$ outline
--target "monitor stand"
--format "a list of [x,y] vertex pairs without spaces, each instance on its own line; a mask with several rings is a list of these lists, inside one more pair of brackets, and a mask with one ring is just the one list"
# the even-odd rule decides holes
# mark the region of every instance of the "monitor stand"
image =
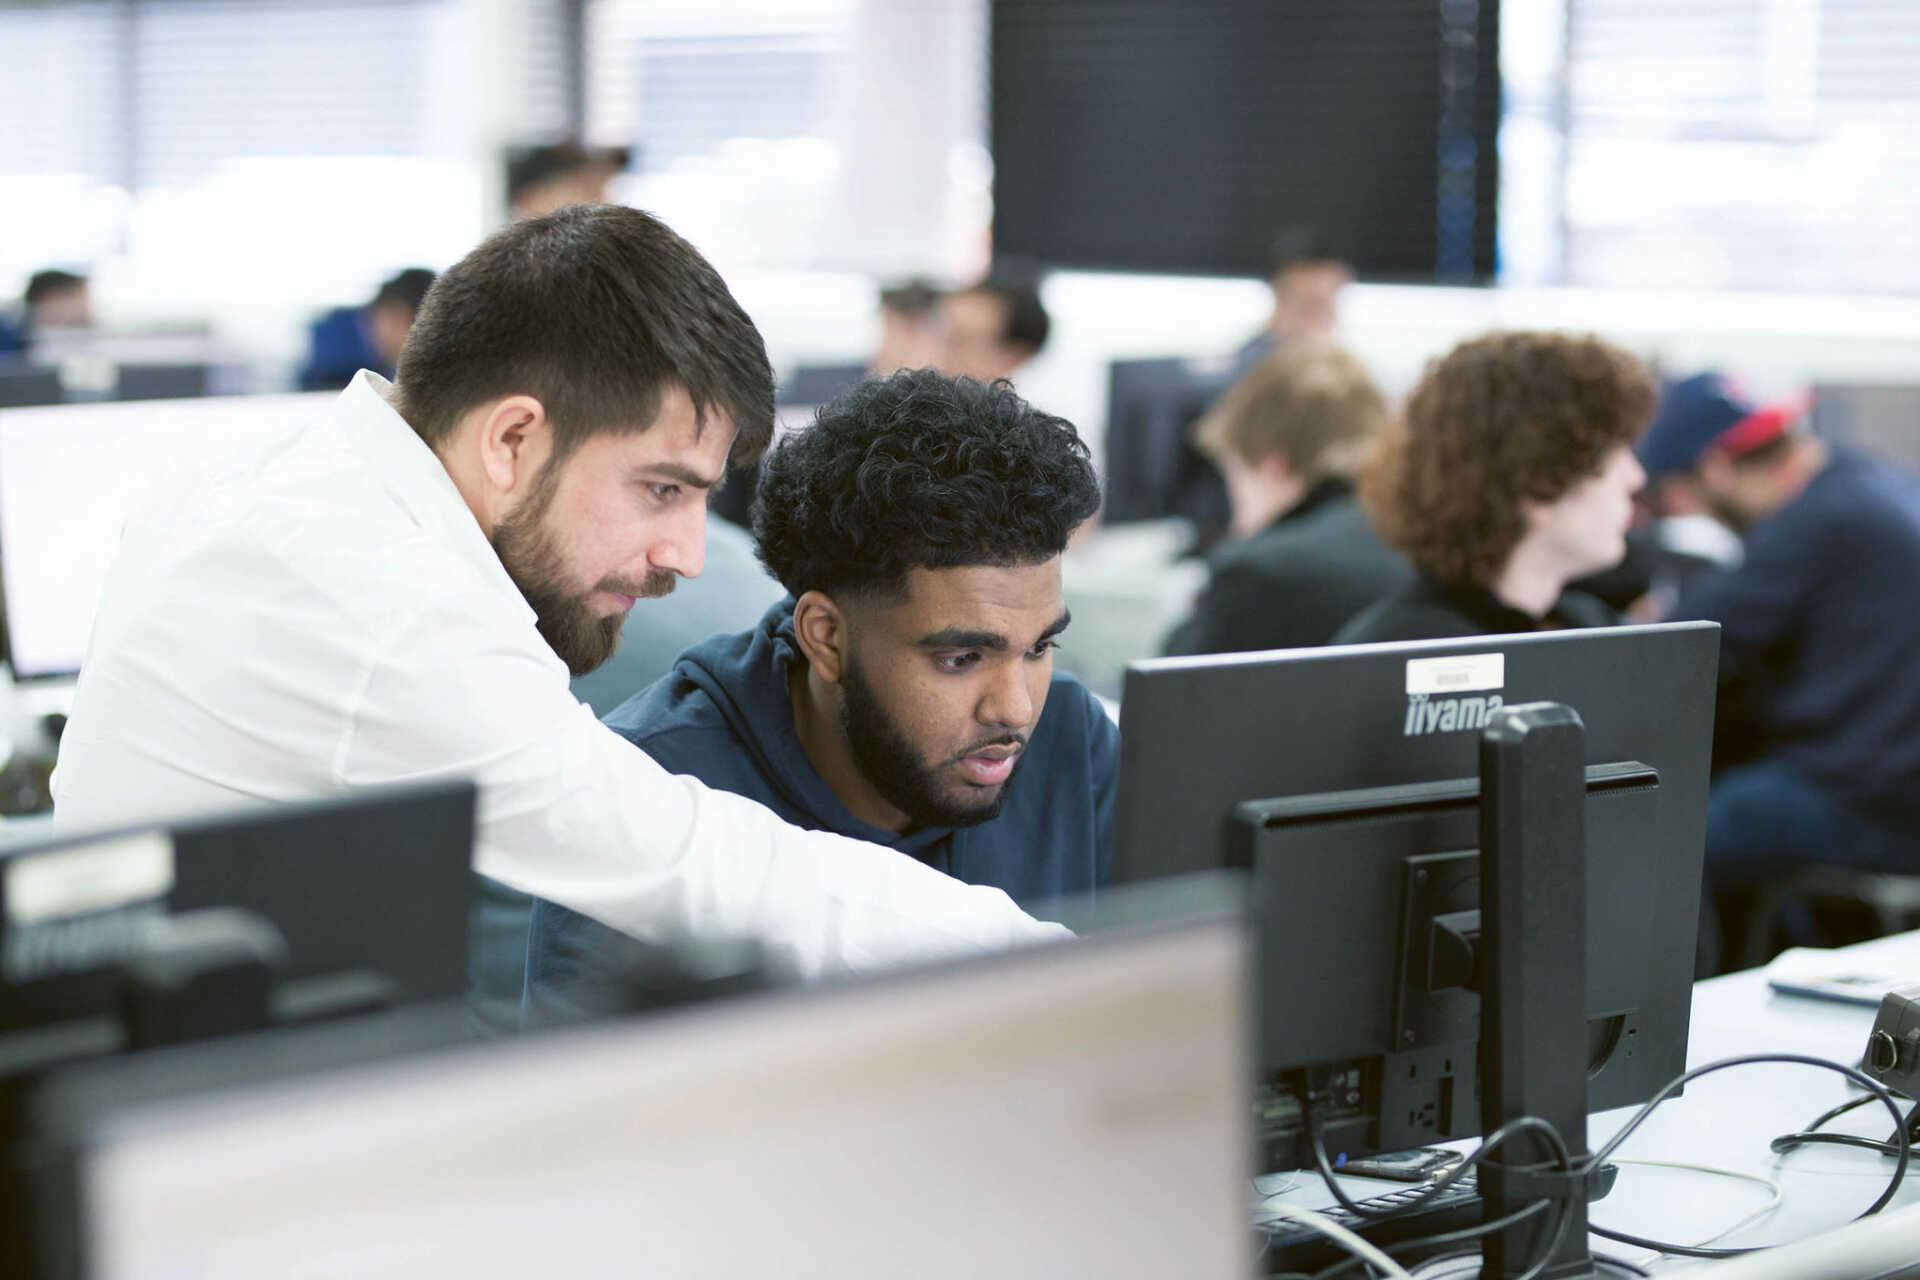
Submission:
[[[1574,709],[1553,702],[1511,706],[1496,713],[1481,738],[1481,929],[1478,964],[1481,993],[1481,1125],[1485,1135],[1517,1116],[1537,1116],[1554,1126],[1576,1166],[1588,1158],[1586,969],[1585,726]],[[1523,1131],[1481,1165],[1478,1182],[1489,1223],[1544,1198],[1554,1206],[1486,1238],[1482,1280],[1510,1280],[1526,1272],[1552,1239],[1558,1240],[1539,1280],[1633,1273],[1595,1261],[1588,1246],[1586,1176],[1545,1172],[1559,1164],[1558,1155],[1538,1131]]]

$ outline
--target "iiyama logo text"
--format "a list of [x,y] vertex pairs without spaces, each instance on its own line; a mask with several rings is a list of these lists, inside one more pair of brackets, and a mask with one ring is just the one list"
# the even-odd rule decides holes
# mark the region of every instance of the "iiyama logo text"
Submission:
[[1483,729],[1504,703],[1500,694],[1443,698],[1433,698],[1426,694],[1415,694],[1409,697],[1402,736],[1418,736],[1436,733]]

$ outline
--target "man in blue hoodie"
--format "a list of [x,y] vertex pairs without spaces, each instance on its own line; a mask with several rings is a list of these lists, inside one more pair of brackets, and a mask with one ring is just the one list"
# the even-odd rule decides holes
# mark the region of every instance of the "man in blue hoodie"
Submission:
[[[605,722],[672,770],[759,801],[790,823],[890,845],[966,882],[996,886],[1022,902],[1087,892],[1102,880],[1110,853],[1118,732],[1096,699],[1070,676],[1053,672],[1052,651],[1067,622],[1059,560],[1074,529],[1097,510],[1099,495],[1087,448],[1069,423],[1031,408],[1004,381],[985,385],[920,369],[851,387],[766,458],[753,516],[758,556],[789,593],[751,632],[716,636],[684,653],[670,673],[611,712]],[[633,955],[633,943],[578,913],[538,903],[528,951],[528,1016],[536,1021],[593,1008],[600,985]]]
[[1741,536],[1745,556],[1735,568],[1703,572],[1683,583],[1671,618],[1716,620],[1722,626],[1713,782],[1708,804],[1705,866],[1709,895],[1720,899],[1783,871],[1821,863],[1903,873],[1920,871],[1920,615],[1913,584],[1920,580],[1920,479],[1811,433],[1801,404],[1756,407],[1711,373],[1670,385],[1640,447],[1662,508],[1671,513],[1706,509]]

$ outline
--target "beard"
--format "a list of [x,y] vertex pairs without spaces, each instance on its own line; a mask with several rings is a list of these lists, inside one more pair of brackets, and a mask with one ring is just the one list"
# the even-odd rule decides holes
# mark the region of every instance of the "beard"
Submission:
[[535,613],[538,632],[576,677],[602,666],[616,650],[626,618],[624,611],[604,616],[595,613],[590,603],[594,594],[604,591],[640,598],[657,598],[673,591],[675,574],[654,569],[639,583],[608,576],[584,591],[570,587],[556,536],[546,519],[557,486],[544,474],[519,509],[497,523],[491,542],[507,573]]
[[[880,704],[850,652],[841,678],[841,724],[855,761],[866,778],[887,802],[920,826],[964,828],[979,825],[999,815],[1014,777],[1024,763],[1024,750],[1008,778],[989,799],[966,802],[941,786],[940,765],[929,765],[894,718]],[[1012,734],[977,743],[945,763],[951,763],[991,745],[1024,745],[1023,735]]]
[[1736,534],[1744,537],[1755,521],[1751,514],[1730,499],[1720,495],[1702,492],[1702,504],[1710,515]]

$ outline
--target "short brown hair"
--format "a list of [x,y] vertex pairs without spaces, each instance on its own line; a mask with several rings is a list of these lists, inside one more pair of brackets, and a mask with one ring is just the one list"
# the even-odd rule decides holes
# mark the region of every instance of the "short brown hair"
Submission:
[[442,442],[467,410],[508,395],[529,394],[541,402],[553,425],[555,459],[564,457],[590,436],[646,430],[657,417],[665,391],[676,384],[685,389],[703,420],[716,407],[730,416],[737,432],[733,458],[747,462],[763,452],[772,436],[773,379],[761,336],[709,262],[664,224],[640,210],[614,205],[577,205],[502,228],[438,278],[426,295],[398,359],[396,408],[429,446]]
[[1499,573],[1525,533],[1525,503],[1550,503],[1599,470],[1612,450],[1637,438],[1650,419],[1656,398],[1648,373],[1632,355],[1597,338],[1545,333],[1495,333],[1462,344],[1429,367],[1362,480],[1361,497],[1383,538],[1444,582],[1485,586]]
[[1388,421],[1388,406],[1361,361],[1337,347],[1311,342],[1291,342],[1243,376],[1195,426],[1195,440],[1203,450],[1216,455],[1227,450],[1252,466],[1277,455],[1294,474],[1311,481],[1330,476],[1354,477],[1364,467]]

